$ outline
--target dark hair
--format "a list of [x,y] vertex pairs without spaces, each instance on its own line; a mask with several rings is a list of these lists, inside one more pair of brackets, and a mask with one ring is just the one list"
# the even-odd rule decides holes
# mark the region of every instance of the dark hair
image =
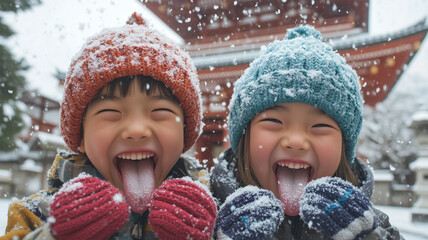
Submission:
[[169,88],[162,82],[152,78],[152,77],[140,75],[134,76],[126,76],[114,79],[105,86],[99,90],[95,96],[92,99],[88,106],[102,98],[104,96],[113,96],[117,87],[121,97],[126,97],[129,92],[129,88],[133,80],[138,80],[138,84],[141,92],[143,92],[147,95],[151,95],[155,93],[155,92],[159,92],[161,96],[165,97],[175,102],[179,103],[178,99],[175,96]]
[[[235,165],[234,174],[237,180],[241,186],[253,185],[257,186],[262,187],[258,181],[254,173],[251,165],[250,156],[250,127],[248,126],[240,140],[238,147],[238,153],[236,158],[231,158],[231,160],[236,159],[237,163]],[[334,175],[336,177],[338,177],[348,181],[355,186],[359,186],[358,180],[355,174],[352,170],[350,163],[347,160],[344,146],[343,142],[342,147],[341,159],[338,167]]]

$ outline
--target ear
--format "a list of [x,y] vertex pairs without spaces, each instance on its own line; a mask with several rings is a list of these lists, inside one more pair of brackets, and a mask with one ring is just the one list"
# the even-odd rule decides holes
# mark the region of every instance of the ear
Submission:
[[85,153],[85,149],[84,138],[82,137],[80,144],[78,148],[78,149],[81,153]]

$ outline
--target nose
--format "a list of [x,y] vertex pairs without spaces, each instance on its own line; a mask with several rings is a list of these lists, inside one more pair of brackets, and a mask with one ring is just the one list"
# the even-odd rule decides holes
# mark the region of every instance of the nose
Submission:
[[133,117],[124,123],[122,134],[122,139],[131,140],[138,140],[146,138],[152,136],[152,129],[149,122],[145,119],[141,117]]
[[308,149],[309,149],[310,145],[309,140],[306,133],[303,131],[290,130],[285,133],[284,133],[280,143],[282,148],[287,149],[299,151],[304,151]]

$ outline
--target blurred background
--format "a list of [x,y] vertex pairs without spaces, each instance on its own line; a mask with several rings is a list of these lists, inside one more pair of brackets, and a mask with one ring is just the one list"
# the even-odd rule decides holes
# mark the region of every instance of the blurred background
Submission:
[[46,187],[46,174],[58,150],[68,150],[59,134],[59,108],[62,97],[64,79],[70,62],[87,38],[103,29],[123,25],[133,12],[141,13],[148,24],[157,29],[187,50],[197,66],[203,97],[205,127],[201,136],[193,148],[186,153],[195,157],[209,167],[216,163],[217,155],[229,146],[227,135],[227,109],[234,82],[264,46],[277,39],[283,39],[287,29],[300,24],[311,24],[321,31],[326,42],[332,45],[359,74],[365,101],[365,119],[357,154],[374,168],[376,189],[372,201],[389,214],[403,232],[411,239],[426,239],[428,235],[419,229],[428,226],[428,168],[428,47],[425,37],[428,30],[428,0],[319,0],[278,0],[260,1],[240,0],[148,1],[126,0],[60,0],[1,0],[0,11],[0,197],[0,231],[4,230],[8,203],[14,199],[30,195]]

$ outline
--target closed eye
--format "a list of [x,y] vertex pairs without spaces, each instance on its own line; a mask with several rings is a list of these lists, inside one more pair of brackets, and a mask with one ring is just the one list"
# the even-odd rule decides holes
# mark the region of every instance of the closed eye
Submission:
[[168,108],[157,108],[152,111],[167,111],[172,113],[176,113],[174,111]]
[[316,124],[312,127],[324,127],[335,128],[333,126],[326,124],[320,123],[322,124]]
[[115,109],[103,109],[99,111],[98,112],[98,113],[109,112],[116,112],[120,113],[120,111]]
[[266,118],[259,120],[261,121],[272,122],[281,124],[283,123],[279,120],[274,118]]

